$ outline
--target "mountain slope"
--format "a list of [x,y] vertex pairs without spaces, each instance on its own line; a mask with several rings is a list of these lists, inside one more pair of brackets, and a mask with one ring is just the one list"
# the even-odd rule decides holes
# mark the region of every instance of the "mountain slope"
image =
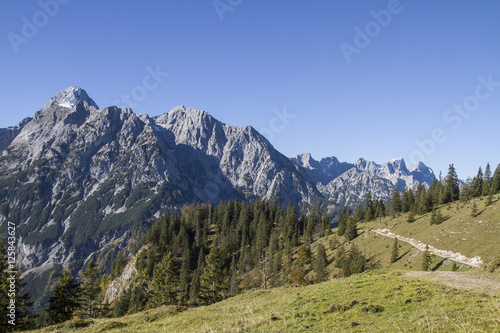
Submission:
[[[149,223],[168,211],[177,210],[187,203],[229,200],[252,200],[258,198],[309,207],[329,201],[329,205],[353,204],[368,191],[375,193],[375,197],[386,198],[392,189],[402,184],[415,184],[416,179],[427,181],[426,172],[432,174],[423,164],[412,170],[392,162],[379,166],[371,162],[341,163],[333,157],[316,162],[310,157],[290,159],[281,154],[260,134],[250,126],[241,128],[224,124],[203,111],[180,106],[155,118],[133,112],[127,108],[109,107],[102,109],[79,87],[69,87],[52,98],[31,118],[24,119],[18,126],[0,130],[0,232],[6,232],[7,221],[16,223],[18,242],[18,263],[29,279],[37,279],[45,270],[68,267],[76,274],[92,255],[106,256],[106,245],[120,239],[119,246],[124,247],[131,241],[138,242],[136,230],[147,228]],[[39,284],[28,283],[35,298],[43,291]],[[108,266],[113,259],[112,255],[105,260]]]
[[396,271],[373,271],[343,279],[339,279],[304,287],[283,287],[265,290],[252,291],[209,306],[188,309],[174,306],[165,306],[120,318],[106,319],[98,319],[87,323],[88,327],[77,329],[75,320],[43,329],[38,332],[156,332],[160,331],[177,332],[225,332],[229,331],[262,332],[282,331],[287,332],[342,332],[346,331],[361,332],[383,332],[421,331],[456,332],[479,330],[487,332],[496,332],[499,328],[498,300],[491,296],[478,294],[470,291],[459,290],[423,280],[403,275]]
[[300,168],[273,148],[268,141],[251,127],[240,128],[224,124],[202,111],[180,107],[155,118],[133,113],[130,109],[109,108],[99,109],[86,93],[78,87],[71,87],[56,95],[31,119],[17,129],[19,133],[0,154],[0,219],[2,232],[6,229],[6,220],[17,224],[19,247],[18,261],[25,272],[39,273],[55,264],[67,265],[76,261],[74,269],[79,269],[86,258],[136,225],[190,202],[261,198],[297,204],[304,202],[314,204],[323,198],[313,185],[307,182]]

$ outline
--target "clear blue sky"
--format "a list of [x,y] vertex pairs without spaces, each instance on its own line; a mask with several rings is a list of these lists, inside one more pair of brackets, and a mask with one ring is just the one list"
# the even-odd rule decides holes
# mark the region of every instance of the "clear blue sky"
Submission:
[[[460,178],[476,175],[478,167],[490,162],[493,169],[500,163],[500,82],[500,56],[500,2],[495,0],[475,1],[425,1],[421,0],[381,1],[325,0],[309,1],[285,0],[281,1],[247,0],[98,1],[60,0],[59,8],[54,7],[55,0],[35,1],[3,1],[0,5],[0,70],[1,128],[13,125],[40,109],[49,98],[68,86],[77,85],[85,89],[101,108],[116,104],[122,94],[136,93],[134,111],[152,116],[166,112],[178,105],[203,109],[225,123],[241,126],[250,125],[267,134],[274,146],[289,157],[308,150],[317,159],[330,155],[351,163],[360,157],[380,163],[400,156],[408,160],[420,159],[437,172],[447,173],[448,163],[454,163]],[[169,76],[160,76],[158,85],[147,73],[158,67]],[[284,123],[275,116],[276,110],[294,115]],[[460,114],[453,110],[454,104],[465,104],[471,111]],[[368,40],[356,36],[357,32],[368,33]],[[376,21],[371,11],[379,13],[382,24]],[[479,79],[495,81],[485,86]],[[417,145],[416,140],[424,144],[423,148]],[[218,14],[214,2],[220,6]],[[32,23],[37,30],[29,29]]]

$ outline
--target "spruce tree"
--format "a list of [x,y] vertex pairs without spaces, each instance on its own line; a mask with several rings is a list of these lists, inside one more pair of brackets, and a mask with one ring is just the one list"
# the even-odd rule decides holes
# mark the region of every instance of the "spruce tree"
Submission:
[[324,236],[330,235],[332,233],[331,230],[330,219],[328,215],[328,211],[326,207],[325,207],[322,214],[322,230],[321,235]]
[[381,221],[383,217],[385,217],[386,214],[385,210],[385,206],[381,198],[377,203],[376,207],[375,216],[375,217],[379,219],[379,224],[381,224]]
[[347,213],[344,213],[344,210],[343,207],[339,216],[338,230],[337,231],[338,236],[343,236],[345,232],[347,223],[347,218],[349,215],[349,209],[347,209]]
[[45,310],[48,315],[48,324],[57,324],[72,319],[75,312],[79,305],[79,297],[80,289],[79,285],[66,269],[59,278],[56,286],[55,287],[53,296],[49,298],[48,308]]
[[235,256],[233,256],[230,267],[229,274],[229,285],[228,296],[232,297],[233,296],[237,295],[239,291],[238,282],[238,275],[236,261]]
[[397,216],[400,214],[401,210],[401,198],[399,190],[395,189],[392,193],[388,203],[389,207],[389,210],[391,217]]
[[363,221],[365,216],[364,214],[364,210],[362,205],[361,202],[358,202],[355,207],[352,217],[356,222],[361,222]]
[[353,274],[357,274],[362,273],[365,269],[366,262],[366,258],[362,255],[361,251],[356,247],[358,246],[353,245],[343,261],[341,266],[344,278]]
[[120,317],[126,315],[129,309],[130,300],[131,298],[131,290],[129,289],[130,290],[126,290],[116,299],[115,304],[113,311],[113,316],[116,317]]
[[311,250],[310,245],[308,242],[307,244],[303,244],[297,248],[297,258],[295,264],[298,267],[303,267],[311,262]]
[[178,279],[177,272],[172,253],[168,252],[155,268],[151,285],[151,297],[149,301],[149,307],[156,307],[164,305],[176,304],[178,295]]
[[457,175],[453,164],[450,163],[447,177],[445,179],[445,184],[444,191],[441,203],[445,204],[459,199],[460,193],[459,184],[459,180]]
[[372,198],[372,196],[370,192],[368,192],[367,196],[366,194],[364,213],[364,218],[366,222],[372,221],[375,217],[375,204]]
[[314,271],[316,274],[315,281],[318,282],[322,282],[327,280],[328,278],[327,266],[328,262],[325,248],[321,242],[318,243],[316,256],[314,262]]
[[219,301],[224,298],[225,292],[224,261],[222,253],[220,249],[215,242],[213,242],[210,251],[206,258],[204,271],[200,279],[200,287],[201,291],[200,296],[201,300],[206,304],[211,304]]
[[391,258],[390,262],[393,263],[397,261],[399,256],[399,249],[398,240],[396,236],[395,238],[391,254]]
[[471,215],[472,217],[476,217],[478,213],[478,209],[475,199],[472,205],[471,211]]
[[342,268],[346,259],[346,253],[344,245],[340,245],[337,251],[335,258],[335,267],[340,268]]
[[414,206],[415,198],[413,192],[410,188],[406,188],[403,194],[401,203],[402,207],[402,212],[405,213],[409,212],[413,207]]
[[431,256],[430,254],[428,245],[427,244],[425,251],[423,252],[422,259],[421,267],[422,271],[427,271],[430,269],[431,261]]
[[491,192],[494,194],[496,194],[500,192],[500,164],[499,164],[496,169],[492,178],[491,185]]
[[415,214],[416,216],[415,211],[416,210],[413,206],[408,213],[407,220],[408,223],[413,223],[415,220]]
[[100,285],[100,279],[98,271],[97,266],[93,260],[90,261],[85,269],[82,274],[80,280],[81,291],[80,296],[80,306],[77,312],[80,319],[86,319],[97,318],[100,314],[100,301],[99,297],[101,292]]
[[486,207],[491,205],[493,201],[493,191],[490,191],[490,192],[486,199],[485,204]]
[[437,218],[436,209],[433,209],[430,217],[430,223],[431,225],[436,224],[437,224]]
[[203,267],[197,267],[193,272],[193,273],[190,285],[189,294],[189,304],[192,306],[197,305],[199,302],[199,295],[201,287],[200,286],[200,278],[201,274],[200,271],[202,271]]
[[358,236],[357,231],[357,222],[354,218],[350,217],[347,222],[346,233],[345,231],[346,240],[349,242],[353,240]]
[[473,196],[475,197],[479,197],[482,195],[483,191],[483,174],[482,169],[480,166],[477,174],[475,178],[474,176],[473,183]]
[[490,164],[488,162],[484,173],[483,182],[483,184],[482,195],[485,196],[489,195],[490,193],[492,177]]

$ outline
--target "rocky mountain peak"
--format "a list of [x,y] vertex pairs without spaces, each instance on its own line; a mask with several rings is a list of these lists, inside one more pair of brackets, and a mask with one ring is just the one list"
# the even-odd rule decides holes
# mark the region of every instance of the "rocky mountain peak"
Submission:
[[318,162],[312,158],[312,155],[308,152],[303,152],[303,153],[296,156],[293,160],[299,165],[305,168],[310,169],[316,168],[318,166]]
[[70,86],[60,92],[49,101],[46,105],[52,105],[56,103],[60,106],[67,108],[73,108],[81,99],[97,109],[99,109],[97,105],[88,95],[85,90],[81,89],[80,87],[74,86]]

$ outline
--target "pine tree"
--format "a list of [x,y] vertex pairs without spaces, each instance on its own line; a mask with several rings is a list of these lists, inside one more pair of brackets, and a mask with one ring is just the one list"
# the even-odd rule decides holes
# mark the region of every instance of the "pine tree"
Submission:
[[80,306],[77,312],[80,319],[84,319],[97,318],[100,314],[100,302],[99,298],[101,290],[100,289],[99,272],[98,274],[97,266],[93,260],[90,260],[87,266],[83,272],[80,281],[81,290],[80,297]]
[[489,195],[490,193],[492,177],[491,172],[491,168],[489,163],[488,162],[484,173],[483,182],[483,184],[482,195],[485,196]]
[[490,192],[486,199],[485,204],[486,207],[491,205],[493,201],[493,191],[490,191]]
[[400,214],[401,210],[401,198],[399,190],[395,189],[392,193],[388,204],[389,206],[389,210],[391,217],[397,216]]
[[121,252],[119,252],[114,262],[113,263],[111,273],[111,280],[113,280],[121,275],[122,272],[128,261],[123,256]]
[[380,199],[377,204],[376,206],[375,217],[379,219],[379,224],[381,224],[381,222],[382,218],[386,216],[385,207],[385,206],[382,200]]
[[475,197],[479,197],[482,195],[483,191],[483,174],[482,169],[480,166],[477,174],[475,178],[474,176],[473,183],[473,196]]
[[59,278],[58,282],[54,290],[54,295],[49,298],[49,304],[47,309],[45,310],[48,314],[48,323],[52,325],[72,319],[75,312],[79,305],[79,297],[80,289],[79,285],[66,269]]
[[116,299],[115,304],[113,311],[113,316],[116,317],[120,317],[126,315],[129,309],[129,306],[131,297],[131,293],[130,289],[129,289],[125,291]]
[[491,192],[494,194],[496,194],[500,192],[500,164],[499,164],[496,169],[493,176],[491,183]]
[[469,204],[470,207],[470,201],[473,196],[473,181],[469,176],[462,185],[461,187],[460,194],[460,201],[465,203],[465,202]]
[[339,245],[341,246],[337,249],[337,252],[335,258],[335,267],[340,268],[342,268],[346,259],[346,253],[345,249],[343,245]]
[[352,217],[356,222],[362,222],[364,219],[364,210],[362,205],[361,202],[358,202],[355,207]]
[[214,242],[211,247],[210,253],[208,254],[206,258],[204,271],[200,278],[201,300],[206,304],[211,304],[219,301],[223,299],[225,294],[224,261],[221,250]]
[[322,236],[326,236],[331,234],[332,233],[331,228],[330,219],[328,215],[328,211],[326,207],[325,207],[323,211],[322,218],[322,233],[321,231]]
[[442,203],[446,203],[454,201],[459,199],[460,193],[459,184],[459,180],[457,175],[453,164],[450,164],[449,167],[448,174],[445,180],[445,191],[446,195],[445,199],[447,199]]
[[357,222],[354,218],[350,217],[347,222],[346,233],[345,231],[346,240],[349,242],[353,240],[358,236],[357,231]]
[[237,295],[239,291],[238,284],[238,277],[236,261],[235,256],[233,256],[230,267],[229,274],[229,285],[228,296],[232,297],[233,296]]
[[145,282],[143,281],[133,287],[129,288],[131,289],[128,308],[127,311],[129,313],[136,313],[144,310],[147,304],[147,287]]
[[328,278],[327,266],[328,262],[325,248],[321,242],[320,241],[317,247],[317,253],[314,262],[314,270],[316,274],[315,282],[322,282],[327,280]]
[[401,203],[402,207],[402,212],[405,213],[409,212],[413,207],[415,202],[415,198],[413,192],[410,188],[406,188],[403,194]]
[[311,262],[311,251],[310,244],[303,244],[297,248],[297,258],[295,264],[298,267],[303,267]]
[[366,196],[364,212],[364,218],[366,222],[372,221],[375,217],[375,205],[370,192],[368,192],[368,193]]
[[343,236],[345,232],[347,223],[347,219],[350,214],[349,211],[349,209],[347,209],[347,213],[344,213],[344,209],[342,208],[339,218],[338,230],[337,231],[338,236]]
[[391,258],[390,262],[393,263],[397,261],[399,257],[399,248],[397,236],[394,241],[392,250],[391,254]]
[[353,274],[357,274],[361,273],[365,270],[366,262],[366,258],[362,254],[360,250],[354,245],[353,245],[343,261],[341,266],[344,278]]
[[437,224],[437,218],[436,209],[433,209],[430,217],[430,223],[431,225],[436,224]]
[[408,223],[413,223],[415,220],[416,219],[415,216],[416,215],[415,212],[416,209],[413,206],[408,213],[407,220]]
[[478,213],[478,209],[475,199],[472,205],[471,211],[471,215],[472,217],[476,217]]
[[149,307],[157,307],[163,305],[176,304],[178,295],[178,277],[172,253],[170,251],[158,264],[154,270],[151,286],[151,297],[149,303]]
[[423,253],[422,258],[422,262],[421,267],[422,271],[428,271],[430,268],[431,262],[431,258],[428,245],[427,245],[425,250]]
[[201,289],[200,284],[200,278],[201,274],[200,273],[203,269],[202,265],[201,267],[197,267],[193,272],[193,274],[190,285],[189,294],[189,304],[192,306],[197,305],[199,300],[199,294]]

